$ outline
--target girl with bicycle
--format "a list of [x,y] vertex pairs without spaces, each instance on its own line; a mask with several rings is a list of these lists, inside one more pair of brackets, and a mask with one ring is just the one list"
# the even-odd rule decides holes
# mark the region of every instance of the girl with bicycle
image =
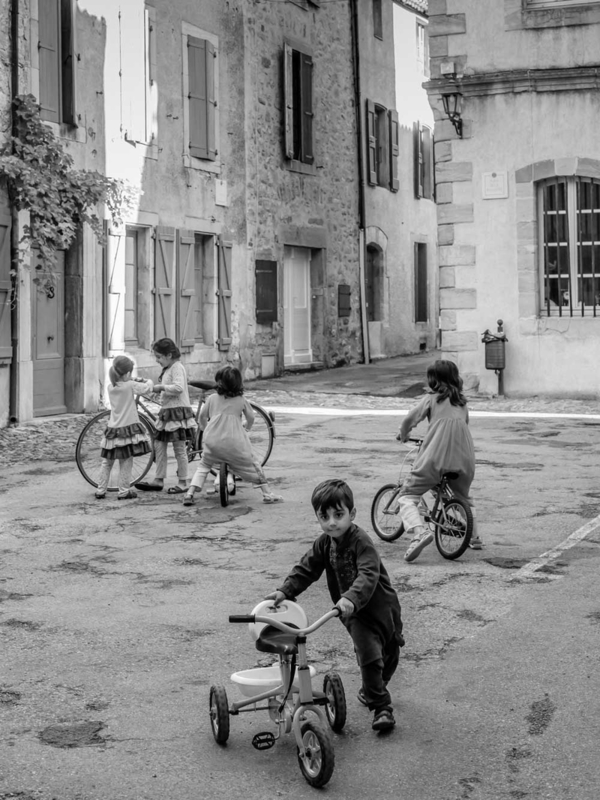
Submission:
[[[269,504],[281,502],[283,498],[271,492],[263,471],[253,455],[248,433],[254,422],[255,414],[250,404],[243,396],[243,382],[240,370],[232,366],[224,366],[215,374],[215,384],[216,394],[211,395],[203,406],[200,416],[200,425],[204,432],[202,458],[183,501],[185,506],[194,505],[194,493],[201,490],[208,475],[213,467],[223,462],[227,463],[233,473],[258,486],[263,493],[263,502]],[[243,418],[246,424],[244,428]]]
[[145,428],[139,419],[135,398],[135,394],[149,394],[153,388],[152,380],[131,379],[135,363],[127,356],[116,356],[109,370],[108,396],[111,410],[109,421],[101,441],[101,455],[102,461],[95,498],[100,499],[105,498],[110,477],[115,461],[119,461],[119,475],[118,500],[137,498],[137,493],[130,488],[134,457],[149,453],[152,447]]
[[154,481],[136,483],[137,488],[146,491],[162,491],[167,472],[167,453],[168,443],[172,444],[177,464],[178,483],[167,490],[168,494],[180,494],[186,492],[188,477],[188,461],[185,441],[193,439],[196,424],[189,396],[186,371],[180,360],[181,353],[175,343],[170,338],[162,338],[153,344],[153,354],[162,368],[158,381],[154,386],[153,391],[161,394],[161,406],[155,426],[157,431],[154,445],[155,449],[156,467]]
[[[408,440],[410,431],[423,420],[429,419],[429,426],[411,472],[400,493],[400,514],[404,527],[414,535],[403,558],[408,562],[414,561],[425,547],[433,541],[433,533],[425,527],[418,508],[422,495],[436,486],[445,474],[452,473],[456,476],[447,480],[455,496],[473,508],[469,494],[475,471],[475,458],[473,442],[468,426],[469,417],[466,399],[461,391],[463,383],[455,363],[445,360],[438,360],[427,369],[427,382],[431,390],[403,420],[396,438],[403,442]],[[474,549],[481,549],[482,545],[473,518],[473,534],[470,545]]]

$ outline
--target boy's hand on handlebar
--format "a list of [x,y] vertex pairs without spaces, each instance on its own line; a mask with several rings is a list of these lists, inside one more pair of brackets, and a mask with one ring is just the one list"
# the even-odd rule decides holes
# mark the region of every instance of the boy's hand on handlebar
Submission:
[[284,600],[286,599],[286,595],[281,591],[277,590],[267,595],[266,595],[264,599],[269,600],[273,600],[273,605],[276,607]]
[[396,436],[396,440],[403,442],[407,441],[406,440],[403,436],[400,430]]
[[153,388],[153,392],[158,393],[162,392],[165,390],[163,385],[161,384],[155,384]]
[[343,619],[348,617],[354,612],[355,608],[354,604],[350,600],[345,597],[341,597],[339,601],[336,603],[336,607],[340,610],[340,614]]

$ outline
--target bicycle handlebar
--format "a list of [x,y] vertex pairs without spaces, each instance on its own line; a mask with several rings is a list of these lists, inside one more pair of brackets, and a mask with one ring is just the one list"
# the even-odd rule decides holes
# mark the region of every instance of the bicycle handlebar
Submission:
[[311,625],[303,629],[289,626],[267,615],[229,615],[229,623],[252,623],[256,622],[268,624],[286,633],[298,636],[303,636],[312,633],[331,619],[340,616],[340,608],[334,607]]

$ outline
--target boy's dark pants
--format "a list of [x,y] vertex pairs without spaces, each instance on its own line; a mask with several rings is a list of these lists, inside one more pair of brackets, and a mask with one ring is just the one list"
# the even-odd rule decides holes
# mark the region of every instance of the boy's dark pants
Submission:
[[347,627],[354,643],[354,647],[361,673],[364,694],[368,709],[376,711],[385,708],[392,709],[391,696],[387,689],[387,684],[395,672],[399,661],[399,643],[395,631],[387,641],[374,630],[355,618],[351,618],[348,622]]

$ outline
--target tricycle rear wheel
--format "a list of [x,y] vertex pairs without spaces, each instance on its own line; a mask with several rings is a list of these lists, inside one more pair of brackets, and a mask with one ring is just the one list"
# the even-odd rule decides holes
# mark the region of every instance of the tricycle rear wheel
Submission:
[[209,705],[210,722],[213,735],[217,744],[225,744],[229,738],[230,726],[228,703],[226,691],[222,685],[213,685],[210,690]]
[[331,671],[324,676],[323,685],[323,691],[327,697],[327,703],[325,710],[328,722],[332,730],[337,733],[341,732],[344,728],[347,716],[347,708],[344,688],[341,678],[337,672]]

